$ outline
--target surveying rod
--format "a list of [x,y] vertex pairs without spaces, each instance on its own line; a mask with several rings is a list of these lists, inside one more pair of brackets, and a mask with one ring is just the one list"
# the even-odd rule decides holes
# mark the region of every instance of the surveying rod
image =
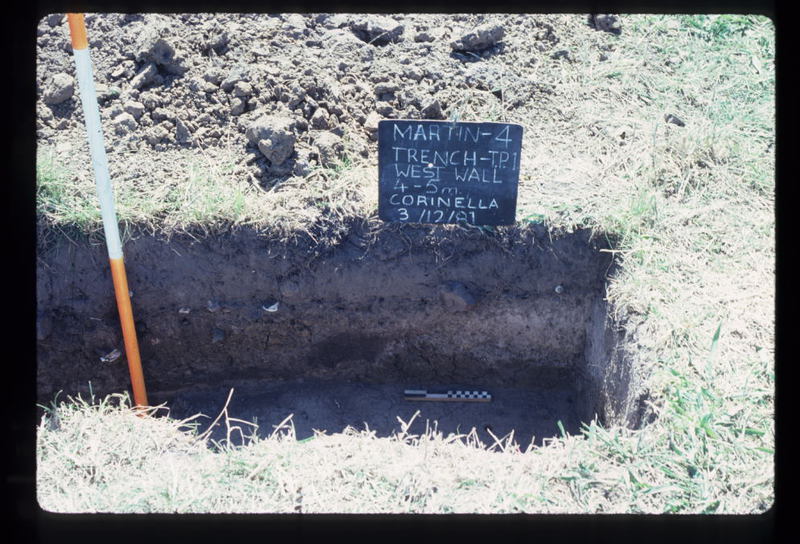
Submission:
[[96,94],[83,14],[68,13],[67,16],[76,67],[76,71],[95,177],[110,265],[123,336],[126,357],[128,364],[133,392],[134,401],[137,406],[147,406],[148,404],[134,322],[115,209]]

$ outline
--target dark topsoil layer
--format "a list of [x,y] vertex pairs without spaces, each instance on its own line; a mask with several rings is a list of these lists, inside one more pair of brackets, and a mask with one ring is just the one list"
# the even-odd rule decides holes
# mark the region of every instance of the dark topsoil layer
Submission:
[[[531,392],[558,391],[561,406],[569,396],[574,421],[599,416],[625,419],[631,410],[627,372],[614,348],[620,337],[607,323],[603,298],[612,260],[607,240],[592,238],[588,231],[557,235],[540,226],[501,228],[493,233],[450,226],[376,225],[352,224],[349,235],[336,246],[323,250],[312,242],[280,243],[248,230],[204,239],[140,237],[125,244],[126,265],[145,377],[151,404],[183,398],[184,407],[213,411],[213,405],[188,402],[186,394],[204,389],[223,399],[230,385],[297,383],[298,379],[320,384],[396,385],[399,404],[403,387],[418,388],[446,387],[489,388]],[[129,378],[104,244],[73,243],[62,238],[39,250],[37,282],[38,394],[41,402],[49,402],[58,390],[71,394],[90,390],[100,395],[129,388]]]

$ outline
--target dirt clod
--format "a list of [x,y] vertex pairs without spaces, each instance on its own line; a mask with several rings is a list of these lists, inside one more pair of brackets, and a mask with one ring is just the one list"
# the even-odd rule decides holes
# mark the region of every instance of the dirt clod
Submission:
[[140,119],[145,112],[145,106],[140,102],[134,101],[132,100],[127,102],[123,106],[123,110],[137,120]]
[[437,99],[427,99],[426,103],[422,107],[420,110],[420,113],[423,118],[430,119],[443,119],[444,117],[440,101]]
[[286,161],[293,152],[296,139],[293,129],[296,123],[291,117],[284,115],[262,115],[253,121],[246,130],[246,136],[251,143],[256,145],[263,155],[274,165],[279,165]]
[[455,51],[459,51],[480,52],[494,46],[503,39],[505,32],[503,26],[489,23],[481,26],[471,31],[464,34],[450,43],[450,47]]
[[114,127],[116,134],[121,135],[126,135],[137,127],[137,124],[135,119],[131,114],[127,113],[122,113],[116,117],[112,120],[112,124]]
[[168,41],[161,35],[167,32],[165,25],[159,24],[153,26],[149,26],[142,29],[139,39],[134,50],[134,55],[137,62],[145,64],[152,63],[165,71],[166,73],[174,75],[182,75],[189,69],[185,65],[185,60],[172,44],[172,40]]
[[395,20],[389,17],[378,15],[368,15],[358,18],[350,24],[350,29],[358,39],[371,45],[380,46],[384,46],[399,41],[404,29],[404,27]]
[[320,162],[323,166],[331,166],[342,155],[344,148],[340,137],[328,131],[321,131],[314,136],[313,140],[318,150]]
[[157,66],[152,62],[144,65],[136,74],[130,82],[130,86],[134,89],[139,89],[151,83],[159,83],[164,80],[159,76]]
[[60,104],[71,98],[74,93],[74,80],[69,74],[63,73],[59,73],[54,75],[48,82],[43,94],[43,101],[47,104],[53,105]]
[[618,35],[621,34],[622,26],[618,16],[613,14],[594,14],[590,16],[590,24],[597,30],[608,32]]

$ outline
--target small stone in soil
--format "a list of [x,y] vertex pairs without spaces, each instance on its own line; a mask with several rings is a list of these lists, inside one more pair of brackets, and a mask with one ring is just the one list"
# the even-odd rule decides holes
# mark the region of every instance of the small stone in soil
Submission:
[[108,353],[100,358],[101,362],[106,362],[106,363],[115,361],[117,359],[121,356],[121,352],[117,349],[114,349],[114,350]]

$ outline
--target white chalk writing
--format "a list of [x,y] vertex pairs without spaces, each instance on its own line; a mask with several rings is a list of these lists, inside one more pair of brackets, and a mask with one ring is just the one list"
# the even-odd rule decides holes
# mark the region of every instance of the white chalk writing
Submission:
[[396,121],[391,126],[391,132],[383,133],[381,142],[384,165],[381,174],[382,206],[389,205],[394,211],[393,220],[439,223],[465,222],[473,224],[490,214],[516,204],[516,184],[519,174],[521,139],[521,129],[511,132],[512,125],[496,123],[467,123]]

